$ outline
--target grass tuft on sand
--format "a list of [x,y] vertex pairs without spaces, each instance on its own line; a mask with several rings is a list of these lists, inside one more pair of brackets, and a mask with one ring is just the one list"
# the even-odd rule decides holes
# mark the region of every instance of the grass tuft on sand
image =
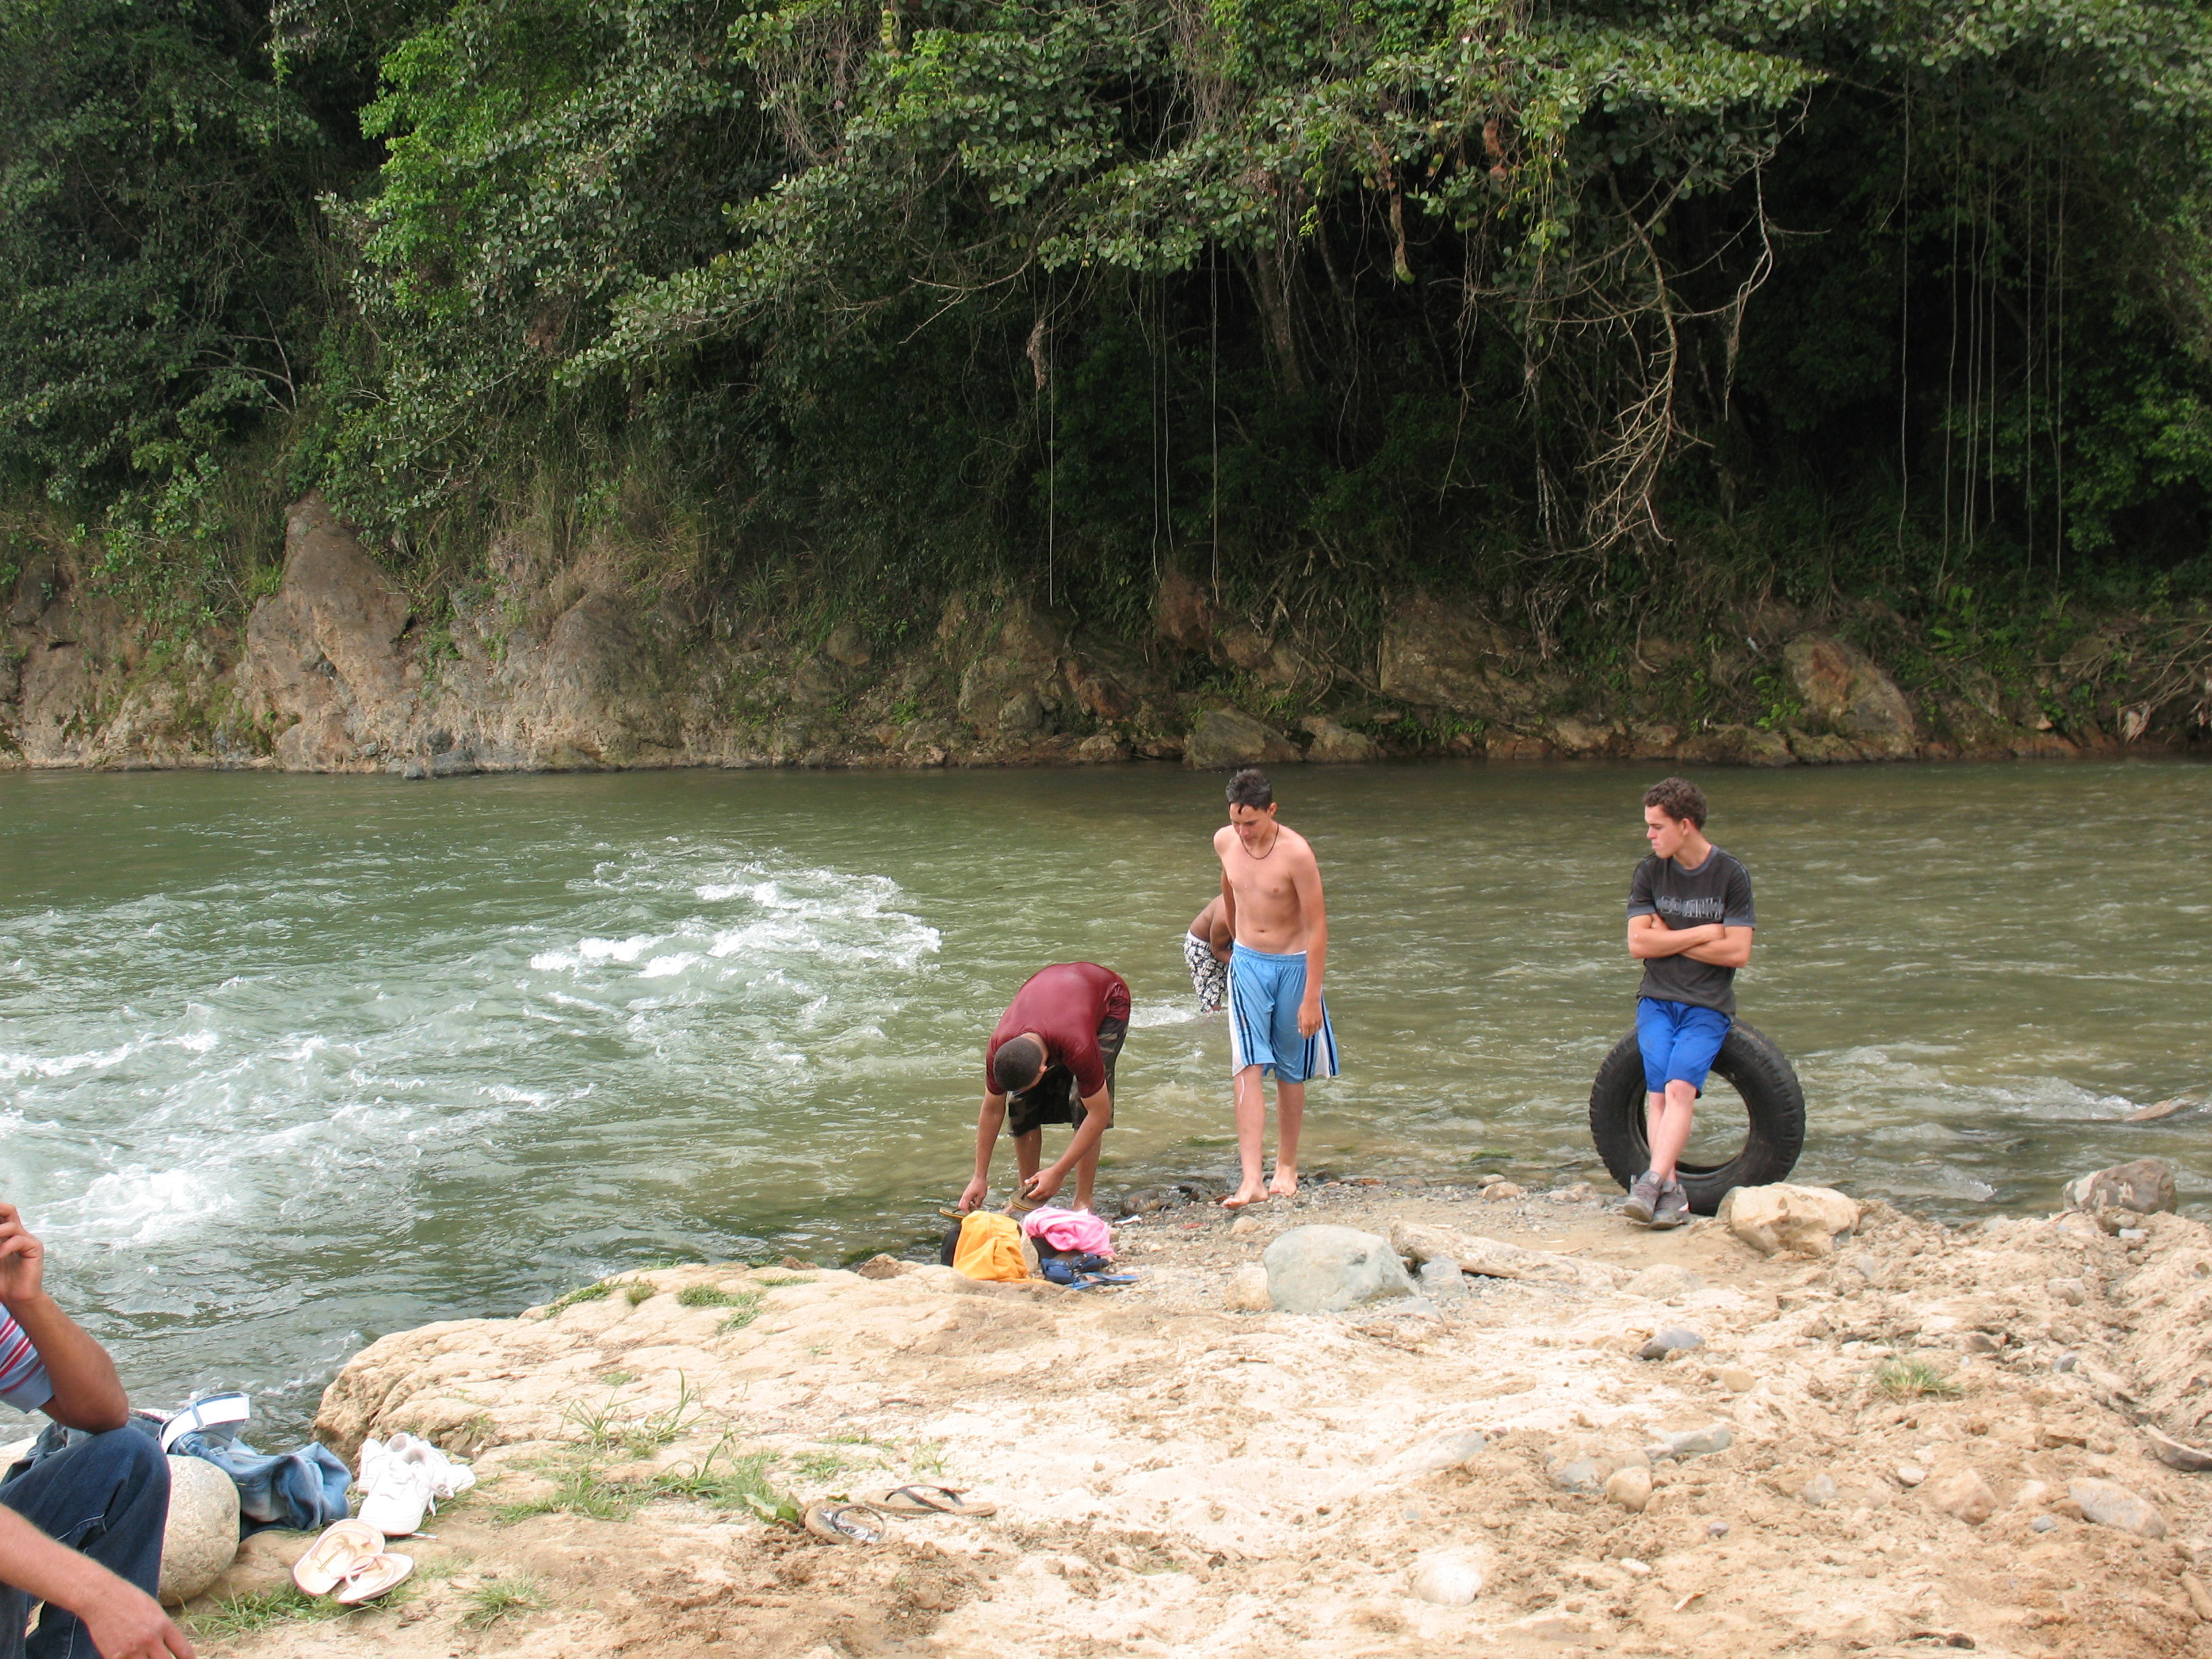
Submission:
[[1882,1362],[1875,1373],[1875,1388],[1892,1399],[1958,1396],[1961,1391],[1960,1385],[1937,1370],[1930,1362],[1916,1357],[1893,1356]]
[[469,1608],[459,1621],[463,1627],[478,1631],[487,1630],[510,1618],[543,1608],[548,1604],[542,1583],[534,1577],[520,1576],[514,1577],[489,1579],[468,1594]]

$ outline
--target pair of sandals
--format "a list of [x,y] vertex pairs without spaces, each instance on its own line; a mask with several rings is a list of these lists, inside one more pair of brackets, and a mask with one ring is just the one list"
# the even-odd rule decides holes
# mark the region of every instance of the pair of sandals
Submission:
[[386,1550],[385,1534],[356,1517],[333,1522],[292,1567],[292,1580],[302,1593],[312,1597],[330,1595],[341,1604],[354,1605],[381,1596],[411,1574],[415,1562],[410,1556]]
[[830,1543],[870,1545],[880,1543],[887,1534],[880,1517],[945,1515],[977,1518],[996,1514],[995,1504],[969,1500],[963,1491],[940,1486],[911,1485],[893,1488],[854,1502],[819,1501],[807,1505],[801,1520],[806,1532]]

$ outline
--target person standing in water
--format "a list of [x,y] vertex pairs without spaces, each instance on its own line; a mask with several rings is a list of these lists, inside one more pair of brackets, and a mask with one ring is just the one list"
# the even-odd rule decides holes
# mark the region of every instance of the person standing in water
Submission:
[[1233,940],[1224,913],[1224,900],[1216,894],[1191,921],[1182,945],[1200,1015],[1218,1012],[1224,1006],[1227,988],[1227,968]]
[[[957,1207],[963,1212],[974,1210],[987,1197],[990,1163],[1001,1127],[1014,1141],[1019,1176],[1017,1208],[1033,1208],[1055,1194],[1072,1170],[1077,1174],[1076,1209],[1091,1209],[1103,1133],[1113,1123],[1113,1070],[1125,1039],[1132,1007],[1128,987],[1119,975],[1093,963],[1048,965],[1026,981],[998,1023],[987,1047],[984,1093],[978,1120],[973,1176]],[[1060,1158],[1040,1170],[1042,1124],[1068,1123],[1074,1132]]]
[[[1249,768],[1234,775],[1227,787],[1230,822],[1213,836],[1222,870],[1222,914],[1232,939],[1229,983],[1235,1114],[1242,1170],[1241,1185],[1221,1202],[1231,1209],[1297,1191],[1297,1156],[1308,1080],[1339,1074],[1339,1055],[1322,989],[1328,951],[1328,928],[1322,879],[1312,848],[1302,836],[1279,823],[1271,783],[1262,772]],[[1263,1186],[1261,1175],[1266,1113],[1262,1079],[1272,1070],[1277,1085],[1278,1155],[1273,1181]]]
[[1643,796],[1646,839],[1651,849],[1632,874],[1627,908],[1627,944],[1631,957],[1644,963],[1637,1007],[1637,1030],[1645,1075],[1650,1168],[1633,1182],[1622,1213],[1656,1228],[1672,1228],[1688,1219],[1688,1200],[1675,1174],[1705,1080],[1735,1018],[1734,974],[1750,961],[1755,921],[1751,879],[1744,865],[1705,837],[1708,805],[1702,790],[1684,779],[1671,776],[1651,787]]

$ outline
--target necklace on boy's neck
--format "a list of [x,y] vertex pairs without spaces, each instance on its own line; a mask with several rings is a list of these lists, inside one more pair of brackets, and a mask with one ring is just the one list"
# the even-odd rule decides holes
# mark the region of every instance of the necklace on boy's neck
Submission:
[[1262,861],[1270,857],[1279,843],[1282,830],[1278,826],[1275,836],[1271,840],[1267,853],[1253,854],[1248,847],[1247,851],[1248,858],[1254,861]]

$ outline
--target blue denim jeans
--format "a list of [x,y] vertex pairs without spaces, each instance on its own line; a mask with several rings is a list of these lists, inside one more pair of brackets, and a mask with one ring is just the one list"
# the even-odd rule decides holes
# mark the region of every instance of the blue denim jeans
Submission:
[[[60,1542],[85,1554],[151,1595],[157,1587],[168,1504],[170,1471],[157,1441],[137,1427],[126,1427],[89,1437],[30,1466],[0,1485],[0,1502]],[[24,1629],[33,1600],[26,1591],[0,1584],[0,1659],[96,1659],[96,1650],[76,1614],[50,1605],[43,1608],[38,1627],[26,1641]]]

